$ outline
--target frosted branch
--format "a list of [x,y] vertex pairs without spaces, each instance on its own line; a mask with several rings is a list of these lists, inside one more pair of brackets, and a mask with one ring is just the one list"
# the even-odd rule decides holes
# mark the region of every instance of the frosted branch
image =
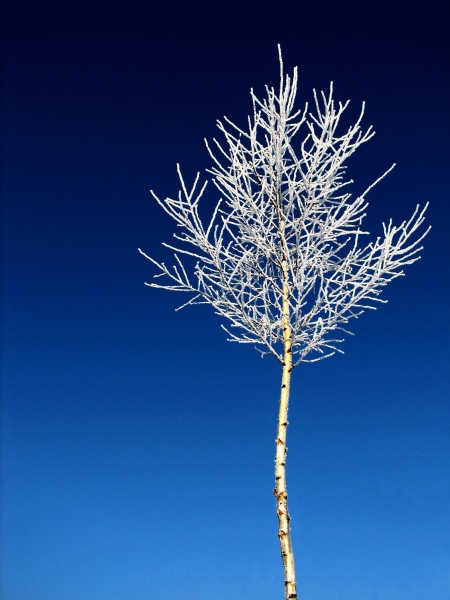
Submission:
[[[215,151],[205,142],[213,163],[209,171],[221,196],[205,226],[197,210],[208,182],[199,187],[199,173],[189,190],[177,165],[181,188],[177,198],[161,200],[152,192],[157,202],[176,223],[179,247],[163,244],[174,252],[175,264],[170,268],[140,251],[156,268],[155,278],[166,277],[166,283],[149,283],[151,287],[191,293],[193,297],[179,308],[192,304],[208,304],[231,324],[225,330],[230,341],[255,344],[263,354],[270,353],[283,362],[282,293],[287,288],[294,367],[302,361],[313,362],[341,352],[339,332],[350,333],[343,326],[366,310],[386,301],[379,297],[387,283],[403,274],[403,267],[419,260],[420,244],[429,229],[418,235],[427,206],[415,209],[411,217],[400,225],[383,224],[383,236],[361,247],[360,239],[369,234],[361,229],[367,206],[366,195],[393,169],[394,164],[354,200],[347,191],[353,180],[346,178],[346,160],[375,134],[371,127],[364,131],[361,125],[365,109],[364,103],[356,122],[341,133],[340,123],[349,103],[334,103],[332,83],[327,94],[314,92],[314,112],[308,112],[308,105],[302,110],[293,111],[297,88],[297,68],[291,77],[284,75],[280,50],[280,92],[266,87],[266,96],[262,101],[251,91],[253,111],[246,131],[226,118],[216,123],[225,142],[214,141]],[[296,136],[302,128],[305,136],[298,142]]]

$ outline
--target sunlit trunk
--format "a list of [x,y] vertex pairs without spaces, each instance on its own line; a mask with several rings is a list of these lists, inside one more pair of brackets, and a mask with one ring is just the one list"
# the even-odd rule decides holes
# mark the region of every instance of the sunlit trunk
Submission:
[[287,286],[283,285],[283,319],[284,341],[284,355],[282,379],[276,445],[275,468],[275,486],[274,493],[276,498],[278,523],[278,533],[284,570],[285,600],[297,598],[295,569],[290,530],[290,518],[288,510],[286,483],[286,456],[287,452],[286,441],[289,395],[292,364],[291,334],[289,322],[289,308]]

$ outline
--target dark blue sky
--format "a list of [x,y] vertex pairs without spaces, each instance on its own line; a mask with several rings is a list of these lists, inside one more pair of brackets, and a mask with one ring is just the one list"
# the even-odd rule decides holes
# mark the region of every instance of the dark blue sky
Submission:
[[150,187],[162,197],[178,192],[175,164],[180,162],[187,179],[211,166],[202,138],[215,136],[215,120],[225,114],[243,126],[251,109],[250,86],[261,94],[264,84],[278,84],[277,43],[281,43],[287,70],[299,65],[299,104],[312,99],[312,88],[326,89],[333,79],[336,99],[351,99],[353,115],[366,100],[365,125],[373,125],[378,134],[348,163],[356,194],[396,161],[397,169],[372,192],[367,228],[380,235],[382,220],[408,218],[417,203],[431,202],[427,220],[432,226],[419,262],[385,290],[389,303],[355,321],[343,355],[296,369],[293,373],[287,475],[300,597],[304,600],[449,600],[450,592],[449,238],[449,21],[444,2],[411,3],[226,2],[30,2],[6,0],[3,11],[2,122],[2,599],[7,600],[267,600],[284,595],[273,489],[273,458],[280,376],[279,364],[247,347],[227,343],[218,318],[205,306],[173,312],[184,297],[144,287],[154,271],[136,250],[170,261],[160,242],[171,240],[172,224],[148,194]]

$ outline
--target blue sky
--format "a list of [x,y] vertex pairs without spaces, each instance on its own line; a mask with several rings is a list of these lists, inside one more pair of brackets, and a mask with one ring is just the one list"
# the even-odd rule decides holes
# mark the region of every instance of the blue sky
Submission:
[[421,260],[385,290],[389,303],[355,321],[343,355],[294,370],[288,439],[287,481],[300,597],[305,600],[448,600],[450,593],[449,265],[448,232],[449,47],[443,2],[432,2],[415,9],[402,3],[235,3],[67,2],[8,0],[3,8],[2,217],[2,479],[1,596],[6,600],[226,600],[283,598],[283,579],[273,494],[273,459],[280,377],[280,364],[246,347],[227,343],[219,319],[205,306],[174,312],[180,296],[144,287],[154,271],[136,250],[139,246],[155,258],[170,259],[160,242],[170,241],[173,225],[149,195],[150,187],[162,197],[177,193],[176,162],[189,179],[211,165],[202,139],[215,137],[215,120],[225,115],[243,126],[252,107],[248,90],[278,83],[277,43],[281,43],[287,71],[299,65],[299,105],[312,99],[312,88],[327,89],[333,79],[336,99],[349,100],[355,115],[363,99],[367,104],[365,122],[378,133],[348,164],[356,194],[396,161],[397,167],[371,194],[366,227],[377,236],[383,220],[408,218],[417,203],[431,202],[426,221],[432,225]]

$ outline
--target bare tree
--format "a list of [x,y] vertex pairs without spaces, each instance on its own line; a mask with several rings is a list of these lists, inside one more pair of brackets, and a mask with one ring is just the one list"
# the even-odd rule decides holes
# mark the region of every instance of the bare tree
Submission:
[[[297,68],[292,78],[284,75],[280,48],[280,90],[266,88],[266,97],[261,102],[252,91],[253,115],[248,121],[248,132],[226,119],[217,126],[226,139],[224,145],[215,140],[215,152],[206,144],[214,165],[209,171],[223,199],[219,200],[208,223],[204,224],[199,215],[199,203],[206,186],[198,187],[199,173],[190,191],[186,186],[178,166],[181,189],[177,198],[161,200],[152,192],[157,202],[175,221],[180,232],[173,235],[180,245],[164,245],[174,251],[176,264],[170,268],[141,252],[159,269],[154,278],[165,277],[171,281],[149,286],[194,294],[185,304],[209,304],[230,323],[229,341],[257,345],[263,353],[272,353],[283,366],[276,443],[275,490],[278,532],[284,569],[285,599],[297,597],[294,558],[292,550],[286,484],[286,438],[291,371],[301,362],[313,362],[343,351],[338,347],[349,320],[357,317],[366,309],[374,309],[386,284],[403,273],[403,267],[419,259],[420,243],[428,231],[415,235],[424,220],[425,209],[416,208],[411,218],[400,225],[383,224],[383,236],[361,247],[359,239],[368,234],[361,227],[367,205],[366,195],[393,167],[376,180],[364,193],[353,199],[345,189],[352,181],[345,178],[347,158],[374,135],[371,127],[364,133],[361,128],[364,106],[355,124],[342,133],[337,133],[339,122],[349,102],[334,104],[332,83],[328,94],[314,92],[315,113],[294,109],[297,86]],[[303,141],[294,144],[293,139],[302,127],[305,131]],[[192,269],[188,268],[189,256],[195,260]]]

